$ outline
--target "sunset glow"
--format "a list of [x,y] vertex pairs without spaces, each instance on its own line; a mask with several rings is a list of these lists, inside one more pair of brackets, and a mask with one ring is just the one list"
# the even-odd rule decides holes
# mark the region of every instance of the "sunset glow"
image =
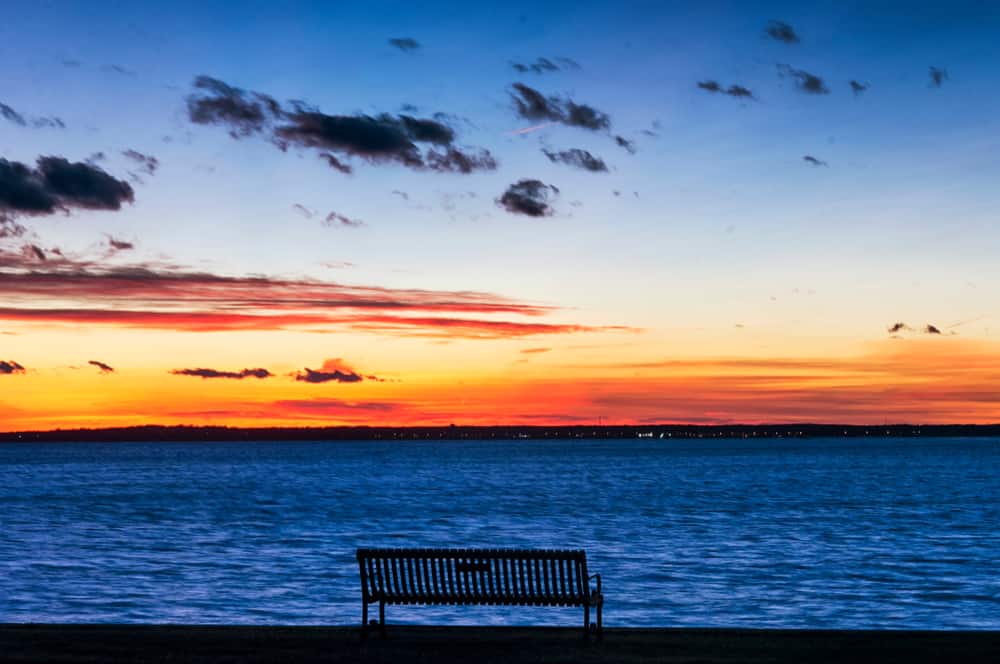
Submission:
[[[770,16],[744,4],[620,12],[607,7],[397,8],[389,25],[353,7],[304,6],[292,15],[266,4],[249,13],[193,5],[178,13],[138,5],[123,9],[27,4],[0,28],[7,54],[0,94],[0,431],[158,424],[258,426],[646,423],[983,423],[1000,421],[1000,315],[996,310],[1000,246],[995,75],[997,11],[955,13],[930,45],[914,36],[934,13],[782,14],[804,38],[791,41],[763,30]],[[205,28],[225,20],[230,32]]]

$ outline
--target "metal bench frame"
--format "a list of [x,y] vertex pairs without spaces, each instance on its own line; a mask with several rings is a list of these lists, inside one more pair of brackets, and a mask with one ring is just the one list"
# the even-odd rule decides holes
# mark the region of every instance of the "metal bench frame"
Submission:
[[[601,640],[603,629],[602,609],[604,601],[600,574],[588,575],[585,550],[384,548],[359,548],[357,552],[362,592],[362,637],[366,639],[369,626],[368,610],[370,604],[379,604],[378,625],[381,635],[385,637],[385,608],[387,604],[538,606],[578,606],[584,608],[584,639],[592,629]],[[596,608],[596,624],[590,624],[591,607]],[[592,589],[591,580],[597,581]]]

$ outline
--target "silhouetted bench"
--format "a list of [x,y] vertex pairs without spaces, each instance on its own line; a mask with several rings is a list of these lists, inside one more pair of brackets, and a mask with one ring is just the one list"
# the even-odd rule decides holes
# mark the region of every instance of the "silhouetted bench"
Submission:
[[[540,606],[575,606],[584,608],[584,638],[592,628],[601,639],[603,598],[600,574],[588,575],[586,552],[580,550],[366,548],[357,549],[363,601],[363,637],[367,636],[369,604],[379,603],[379,626],[381,634],[385,636],[385,605],[390,604]],[[590,623],[590,607],[596,608],[596,626]],[[591,590],[590,579],[596,579],[596,587]]]

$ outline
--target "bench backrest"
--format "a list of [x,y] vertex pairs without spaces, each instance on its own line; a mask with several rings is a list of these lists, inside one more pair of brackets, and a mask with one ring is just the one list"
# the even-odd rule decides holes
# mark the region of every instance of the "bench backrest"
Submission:
[[408,604],[502,604],[578,606],[590,603],[586,556],[583,550],[462,549],[364,548],[357,551],[365,602],[379,601]]

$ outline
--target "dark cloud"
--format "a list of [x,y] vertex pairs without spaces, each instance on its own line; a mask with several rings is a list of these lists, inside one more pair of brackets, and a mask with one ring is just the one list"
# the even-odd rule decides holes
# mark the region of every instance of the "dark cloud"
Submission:
[[392,190],[391,194],[394,195],[398,196],[404,200],[409,200],[409,196],[406,192],[399,190]]
[[822,166],[828,166],[828,163],[811,155],[804,155],[803,160],[810,165],[819,167]]
[[627,139],[620,135],[615,135],[614,138],[615,144],[621,147],[631,154],[635,154],[636,150],[635,145],[633,141]]
[[738,98],[748,98],[753,99],[754,97],[752,91],[745,87],[737,84],[734,84],[727,88],[724,94]]
[[799,37],[791,25],[782,21],[773,20],[768,23],[765,29],[765,34],[772,39],[788,44],[793,44],[801,42]]
[[697,82],[697,87],[711,93],[722,93],[735,98],[744,98],[755,99],[754,94],[747,88],[741,85],[735,84],[731,85],[727,88],[723,88],[716,80],[706,80]]
[[319,155],[321,159],[325,160],[330,167],[345,174],[350,174],[353,172],[353,168],[348,164],[346,164],[341,161],[334,155],[328,152],[324,152]]
[[559,190],[554,186],[548,185],[537,179],[522,179],[508,187],[502,196],[496,200],[497,204],[505,208],[508,212],[535,217],[550,216],[553,212],[551,202]]
[[347,364],[340,358],[325,360],[320,370],[314,370],[307,368],[294,374],[296,381],[318,384],[330,382],[349,383],[357,383],[367,379],[383,383],[382,379],[375,376],[366,376],[357,371]]
[[294,210],[307,219],[311,219],[315,215],[315,211],[299,203],[292,204],[293,211]]
[[[396,163],[417,170],[459,173],[496,169],[497,162],[486,149],[464,150],[455,146],[456,134],[454,129],[443,121],[448,117],[437,113],[433,119],[401,115],[327,115],[301,101],[292,101],[286,109],[269,96],[236,88],[203,75],[195,80],[196,93],[188,97],[188,111],[192,121],[201,124],[214,124],[229,127],[231,135],[237,138],[259,133],[269,137],[275,145],[284,150],[291,146],[322,150],[320,155],[331,167],[348,174],[352,167],[342,161],[341,155],[361,158],[371,163]],[[432,146],[425,150],[420,144]]]
[[25,127],[29,125],[35,128],[50,128],[65,129],[66,126],[63,120],[57,117],[27,117],[4,103],[0,103],[0,117],[20,126]]
[[73,67],[73,68],[81,66],[82,63],[78,60],[72,59],[62,59],[61,62],[62,65],[68,67]]
[[858,96],[867,91],[870,86],[869,82],[863,83],[856,80],[852,80],[848,82],[850,86],[854,95]]
[[274,376],[267,370],[262,368],[244,369],[238,372],[226,371],[222,371],[206,368],[197,368],[193,369],[179,369],[171,370],[170,373],[176,375],[198,377],[205,379],[213,379],[218,378],[242,380],[249,377],[253,377],[259,379],[264,379]]
[[189,119],[196,124],[221,125],[228,127],[233,138],[245,137],[262,131],[269,126],[270,122],[282,113],[279,104],[269,96],[245,91],[208,76],[198,76],[193,83],[196,92],[186,97]]
[[128,69],[120,65],[114,64],[110,64],[103,67],[102,68],[103,71],[132,77],[136,76],[136,72]]
[[35,169],[19,162],[13,162],[0,158],[0,219],[12,215],[45,215],[73,209],[118,210],[125,201],[131,203],[134,199],[134,192],[127,182],[116,179],[98,167],[83,162],[70,162],[63,157],[39,157]]
[[930,334],[938,335],[942,334],[941,330],[937,327],[931,324],[927,324],[923,330],[925,333]]
[[897,322],[887,329],[890,334],[895,333],[906,330],[912,329],[903,322]]
[[405,38],[392,38],[387,41],[392,46],[406,52],[411,52],[420,48],[419,42],[412,38],[407,37]]
[[6,104],[0,103],[0,116],[11,122],[25,127],[27,123],[23,115],[22,115]]
[[22,252],[26,257],[34,259],[41,262],[47,261],[47,257],[44,251],[38,246],[34,244],[27,244],[22,247]]
[[[20,237],[26,233],[27,229],[8,216],[4,216],[7,214],[3,209],[2,204],[0,204],[0,239]],[[0,200],[2,200],[2,183],[0,183]]]
[[543,57],[539,57],[532,63],[511,62],[511,67],[519,73],[533,73],[540,74],[565,70],[570,69],[579,69],[580,65],[572,59],[566,58],[555,58],[555,61]]
[[593,172],[606,172],[609,170],[605,162],[600,158],[595,156],[588,151],[580,149],[575,148],[556,152],[543,149],[542,151],[551,162],[567,164],[581,169]]
[[127,241],[118,239],[108,234],[106,237],[109,249],[113,252],[134,250],[134,244]]
[[330,212],[323,221],[323,225],[329,227],[339,227],[358,228],[366,225],[364,221],[350,218],[342,214],[335,212]]
[[794,79],[797,89],[805,93],[812,94],[829,94],[829,90],[826,86],[822,78],[803,70],[798,70],[786,64],[777,65],[780,76],[788,76]]
[[0,375],[8,375],[16,373],[25,373],[25,368],[20,364],[14,361],[0,360]]
[[521,117],[532,120],[547,120],[594,131],[610,129],[610,116],[590,106],[552,96],[547,97],[538,91],[521,83],[514,83],[511,95],[518,113]]
[[525,348],[520,350],[520,353],[525,354],[537,354],[549,352],[553,349],[549,347],[533,347],[531,348]]
[[428,151],[426,155],[426,164],[428,169],[439,172],[448,172],[468,174],[478,170],[495,170],[498,164],[490,152],[485,149],[463,151],[450,147],[443,151],[433,150]]
[[115,369],[107,364],[106,363],[94,360],[90,360],[87,364],[97,367],[102,374],[114,373]]
[[141,171],[149,175],[154,175],[159,165],[159,160],[153,156],[144,154],[132,149],[129,149],[122,152],[122,155],[138,164]]
[[930,66],[929,71],[930,83],[932,87],[941,87],[944,81],[949,80],[949,75],[946,69]]

